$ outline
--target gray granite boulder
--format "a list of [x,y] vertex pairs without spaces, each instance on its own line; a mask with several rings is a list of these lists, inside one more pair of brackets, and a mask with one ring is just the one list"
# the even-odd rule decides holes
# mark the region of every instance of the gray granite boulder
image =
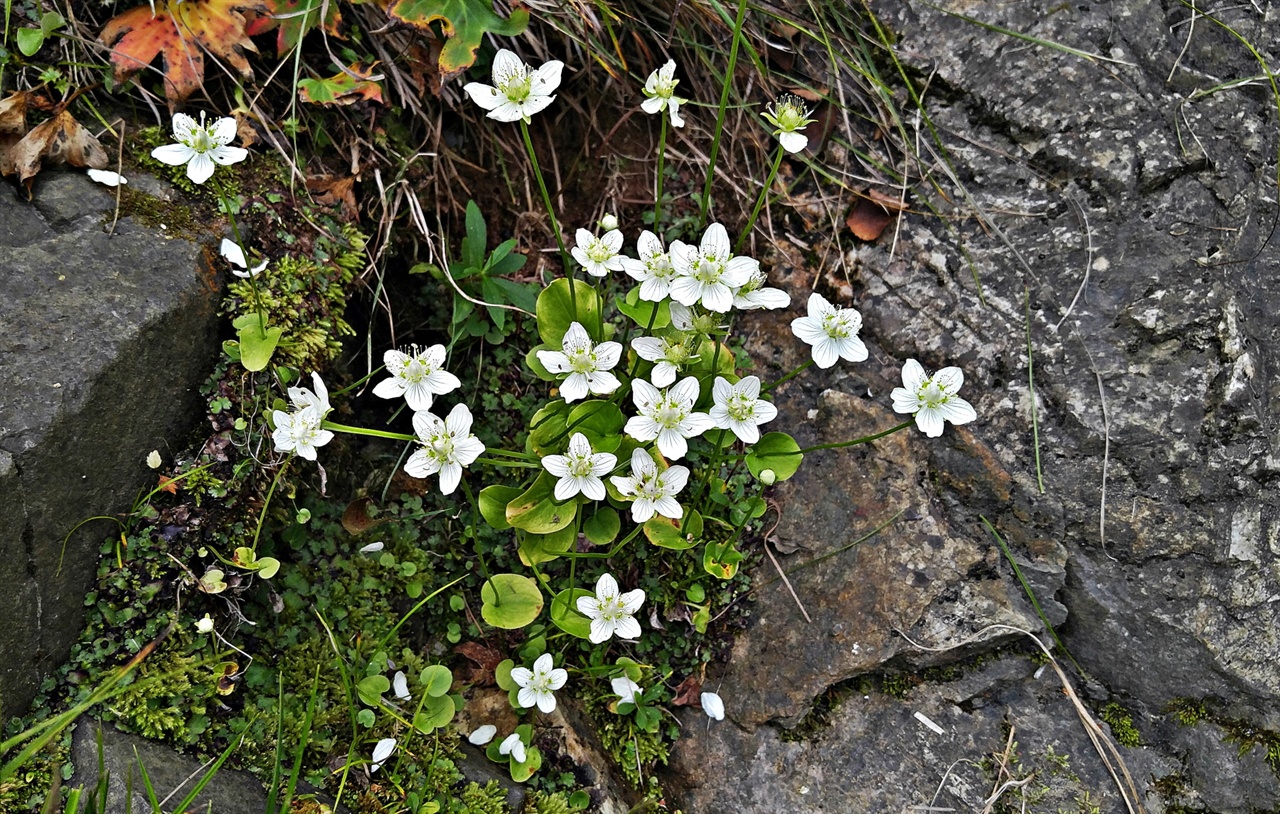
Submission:
[[220,281],[207,263],[201,243],[122,217],[113,236],[105,232],[115,206],[115,194],[78,173],[46,171],[38,178],[30,203],[9,184],[0,184],[0,587],[0,715],[23,713],[44,677],[64,661],[82,626],[84,597],[96,574],[100,542],[113,528],[98,521],[67,537],[77,523],[95,515],[116,515],[129,509],[140,488],[155,477],[143,464],[151,449],[170,450],[203,414],[198,389],[215,359]]

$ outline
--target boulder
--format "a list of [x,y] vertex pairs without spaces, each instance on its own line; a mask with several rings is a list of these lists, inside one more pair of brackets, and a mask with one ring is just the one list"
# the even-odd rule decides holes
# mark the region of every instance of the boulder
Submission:
[[143,464],[150,451],[175,449],[203,411],[197,387],[208,376],[217,351],[217,310],[222,283],[206,261],[206,250],[194,237],[178,237],[127,216],[120,219],[113,236],[106,233],[115,207],[115,194],[79,173],[46,171],[39,178],[30,203],[9,184],[0,185],[0,442],[0,628],[0,715],[22,714],[45,676],[65,660],[82,627],[84,597],[95,577],[102,538],[119,530],[102,520],[76,526],[96,516],[128,513],[139,490],[155,478]]

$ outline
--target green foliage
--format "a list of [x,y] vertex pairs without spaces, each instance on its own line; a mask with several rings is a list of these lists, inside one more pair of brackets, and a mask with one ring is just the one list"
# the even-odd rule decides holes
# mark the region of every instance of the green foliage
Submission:
[[[124,728],[153,739],[173,739],[188,743],[193,737],[192,729],[208,723],[207,712],[208,699],[213,697],[216,678],[209,665],[201,665],[198,659],[174,648],[160,653],[144,662],[135,673],[128,689],[110,702],[108,709]],[[160,682],[143,681],[157,676],[164,677]]]
[[505,792],[496,780],[492,780],[482,786],[474,782],[469,783],[456,801],[452,811],[456,814],[508,814]]
[[1110,727],[1115,740],[1121,745],[1132,748],[1141,745],[1141,737],[1133,722],[1132,715],[1119,704],[1114,702],[1106,705],[1101,712],[1101,717]]

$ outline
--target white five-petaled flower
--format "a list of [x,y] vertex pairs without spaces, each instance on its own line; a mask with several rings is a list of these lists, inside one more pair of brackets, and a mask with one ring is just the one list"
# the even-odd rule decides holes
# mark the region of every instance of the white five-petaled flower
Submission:
[[661,241],[652,231],[644,230],[637,242],[638,259],[623,257],[622,264],[627,274],[641,283],[639,294],[640,299],[649,302],[659,302],[669,295],[671,284],[677,276],[669,254],[664,249]]
[[596,583],[594,596],[578,597],[576,604],[578,611],[591,620],[589,641],[594,644],[602,643],[615,635],[624,639],[636,639],[642,634],[640,624],[634,617],[644,602],[645,593],[641,588],[620,594],[618,584],[612,576],[606,573],[601,576]]
[[957,425],[968,423],[976,419],[976,412],[971,404],[957,395],[964,379],[962,371],[957,367],[947,367],[929,377],[922,366],[914,359],[908,359],[903,367],[902,376],[904,387],[896,388],[891,393],[894,412],[914,414],[917,427],[929,437],[939,437],[943,432],[945,420]]
[[291,402],[296,410],[301,410],[314,407],[322,419],[331,412],[331,406],[326,386],[318,372],[312,372],[312,380],[315,390],[301,386],[289,387],[287,391]]
[[526,760],[526,754],[525,745],[517,732],[506,737],[499,747],[499,753],[502,755],[508,755],[518,763],[523,764]]
[[616,366],[621,357],[622,347],[620,343],[610,341],[594,344],[583,326],[573,321],[563,337],[561,351],[538,351],[537,355],[540,362],[553,374],[569,374],[560,387],[560,391],[567,403],[584,398],[590,393],[600,395],[611,393],[619,387],[620,381],[609,371]]
[[778,409],[771,403],[759,398],[760,379],[753,375],[744,378],[732,386],[724,377],[717,376],[713,385],[713,406],[709,412],[709,416],[716,427],[731,430],[743,443],[754,444],[759,440],[759,425],[775,419]]
[[791,302],[789,294],[779,289],[765,287],[766,276],[758,264],[747,283],[734,292],[733,307],[740,310],[755,310],[764,309],[771,310],[789,307]]
[[607,494],[601,478],[616,466],[616,456],[611,453],[594,453],[586,436],[576,432],[570,439],[567,455],[548,455],[542,458],[542,466],[558,479],[554,489],[556,501],[564,501],[580,493],[592,500],[604,500]]
[[620,699],[619,703],[625,703],[636,704],[636,695],[643,692],[640,685],[625,675],[611,679],[611,686],[614,693],[618,695]]
[[87,171],[88,176],[96,182],[109,187],[116,187],[122,185],[127,185],[128,181],[125,177],[113,171],[90,168]]
[[663,392],[642,378],[632,381],[633,401],[640,414],[629,419],[624,428],[626,434],[641,442],[655,441],[661,453],[669,459],[678,460],[687,453],[687,439],[698,436],[714,426],[709,416],[692,411],[700,392],[700,385],[695,377],[689,376]]
[[442,494],[450,494],[459,486],[463,467],[471,464],[486,448],[471,432],[472,418],[469,408],[463,403],[456,405],[444,420],[427,411],[414,412],[413,427],[422,447],[413,453],[405,463],[405,472],[413,477],[424,478],[439,472],[439,484]]
[[783,149],[791,153],[797,153],[807,146],[808,138],[802,131],[809,124],[816,120],[808,118],[810,112],[803,100],[793,94],[785,93],[780,95],[764,114],[764,118],[777,129],[772,133],[778,138]]
[[651,376],[652,383],[658,387],[666,387],[675,382],[680,368],[691,360],[691,354],[684,341],[678,338],[638,337],[631,341],[631,346],[642,359],[655,363]]
[[264,259],[261,263],[249,268],[245,252],[240,245],[231,240],[223,238],[220,245],[220,253],[232,266],[237,268],[232,268],[232,274],[245,279],[256,276],[267,267],[268,261]]
[[824,369],[833,366],[840,357],[853,362],[864,361],[868,356],[867,348],[858,335],[862,322],[861,314],[854,308],[837,308],[815,291],[810,296],[808,303],[808,316],[792,320],[792,331],[798,338],[812,346],[812,357],[817,366]]
[[684,121],[679,112],[679,106],[689,100],[674,95],[675,88],[679,81],[674,76],[676,65],[675,60],[668,60],[663,66],[655,70],[648,76],[643,92],[646,97],[641,106],[646,113],[659,114],[665,109],[669,112],[671,124],[675,127],[683,127]]
[[329,443],[334,437],[333,432],[322,428],[322,422],[331,409],[327,388],[318,373],[313,372],[312,377],[315,390],[298,386],[288,388],[288,394],[294,409],[291,413],[279,410],[272,411],[272,421],[275,426],[272,436],[277,452],[293,452],[308,460],[317,461],[317,448]]
[[465,85],[463,89],[477,105],[488,111],[487,116],[501,122],[530,121],[530,116],[543,110],[555,99],[554,92],[560,83],[563,63],[554,59],[534,70],[509,49],[500,49],[495,56],[492,65],[493,86],[475,82]]
[[725,226],[714,222],[707,229],[697,247],[679,242],[673,243],[671,251],[672,263],[678,276],[670,286],[670,297],[685,306],[692,306],[697,303],[711,311],[723,313],[731,310],[735,290],[747,284],[758,267],[757,261],[744,256],[733,256],[731,244]]
[[655,513],[671,519],[681,519],[684,510],[674,498],[686,485],[690,473],[686,467],[678,465],[672,466],[661,472],[648,452],[643,449],[635,449],[632,455],[632,476],[613,476],[610,480],[623,496],[632,499],[631,511],[634,522],[643,524],[653,517]]
[[380,382],[374,389],[374,395],[386,399],[394,399],[403,395],[410,409],[416,412],[430,409],[435,396],[449,393],[460,386],[461,382],[455,375],[443,369],[446,353],[444,345],[438,344],[426,348],[410,347],[411,355],[391,348],[384,353],[384,364],[391,377]]
[[723,720],[725,715],[725,709],[723,701],[717,693],[711,692],[702,692],[700,698],[701,706],[710,719],[719,721]]
[[535,662],[532,670],[522,667],[512,668],[510,675],[512,680],[520,687],[517,697],[518,702],[524,709],[536,706],[544,713],[551,713],[556,709],[556,701],[553,692],[563,687],[567,681],[568,675],[565,669],[554,667],[554,661],[551,653],[544,653]]
[[202,184],[212,176],[216,165],[229,165],[244,160],[248,154],[247,149],[229,146],[237,135],[236,119],[229,117],[219,117],[210,126],[205,126],[205,115],[202,111],[200,123],[185,113],[175,113],[172,123],[173,136],[178,143],[155,148],[151,154],[154,159],[171,166],[187,165],[186,172],[189,179],[195,183]]
[[621,271],[624,267],[624,258],[619,254],[624,241],[623,233],[616,228],[608,231],[601,237],[597,237],[586,229],[579,228],[576,233],[576,244],[571,250],[572,257],[591,275],[597,277],[606,277],[610,271]]
[[371,772],[376,772],[394,751],[397,741],[393,738],[383,738],[374,747],[372,758]]
[[468,736],[468,741],[472,744],[478,746],[483,746],[488,744],[496,734],[497,728],[493,725],[487,724],[479,727]]

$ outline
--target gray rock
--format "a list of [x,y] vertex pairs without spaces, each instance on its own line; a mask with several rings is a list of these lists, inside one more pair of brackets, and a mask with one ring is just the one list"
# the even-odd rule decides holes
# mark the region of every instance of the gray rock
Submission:
[[100,541],[110,528],[90,523],[64,541],[77,523],[95,515],[112,515],[128,510],[138,490],[151,475],[142,463],[150,450],[168,448],[202,413],[197,387],[208,374],[216,349],[216,310],[222,283],[204,262],[203,248],[193,240],[173,238],[123,217],[113,238],[103,230],[114,208],[114,196],[79,173],[43,172],[35,187],[34,202],[28,203],[10,185],[0,185],[0,442],[0,617],[0,653],[0,705],[5,715],[23,712],[42,678],[65,659],[82,626],[84,596],[95,575]]

